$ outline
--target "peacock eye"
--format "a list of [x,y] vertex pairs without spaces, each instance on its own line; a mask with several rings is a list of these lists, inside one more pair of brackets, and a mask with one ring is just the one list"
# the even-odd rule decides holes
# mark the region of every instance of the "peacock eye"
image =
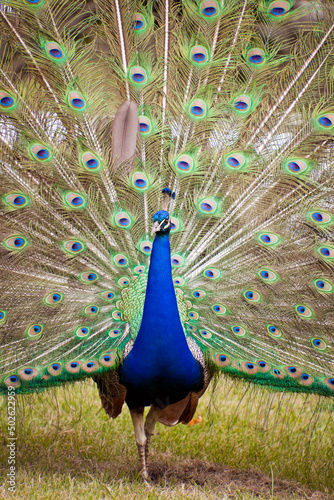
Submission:
[[99,278],[99,275],[93,271],[86,271],[80,275],[80,278],[83,282],[88,283],[92,283],[96,282]]
[[334,259],[334,248],[331,247],[326,245],[319,248],[318,247],[318,252],[320,255],[322,257],[326,259]]
[[260,233],[259,237],[259,241],[263,244],[267,246],[273,246],[279,242],[279,236],[273,233]]
[[289,159],[285,165],[285,168],[288,173],[296,175],[302,174],[306,172],[308,168],[308,165],[306,161],[301,159]]
[[118,254],[114,256],[114,261],[117,266],[122,267],[127,267],[128,265],[128,258],[123,254]]
[[3,241],[3,246],[9,250],[21,250],[27,247],[28,245],[28,241],[25,237],[21,235],[16,235],[18,236],[13,236]]
[[195,120],[199,120],[205,118],[207,113],[207,106],[205,102],[203,100],[199,99],[195,99],[195,100],[191,102],[189,109],[189,116]]
[[231,327],[232,331],[236,336],[241,337],[246,335],[247,331],[244,327],[240,326],[233,326]]
[[308,306],[304,305],[296,305],[295,307],[296,313],[297,311],[298,316],[304,319],[309,319],[313,316],[313,312]]
[[71,192],[66,194],[65,199],[67,206],[71,208],[77,209],[81,209],[85,207],[86,203],[86,201],[83,196],[77,193],[76,193]]
[[30,151],[34,159],[38,160],[40,162],[47,162],[51,160],[52,156],[51,149],[45,145],[41,144],[33,144],[35,145],[31,146]]
[[35,325],[31,325],[26,331],[27,336],[31,338],[40,338],[43,332],[43,325],[41,324],[33,324]]
[[26,207],[29,203],[29,200],[27,196],[21,193],[14,193],[16,194],[11,194],[6,196],[5,199],[5,203],[11,207],[15,208],[17,209]]
[[224,315],[227,313],[227,309],[224,305],[220,304],[216,304],[211,307],[211,308],[215,313],[215,314],[219,316]]
[[320,225],[321,224],[327,224],[331,222],[332,221],[332,217],[328,214],[326,212],[320,211],[313,211],[315,212],[311,212],[310,216],[312,221]]
[[324,340],[323,340],[319,338],[312,338],[311,340],[311,344],[315,349],[320,350],[325,350],[327,346]]
[[315,281],[314,282],[314,283],[318,291],[328,293],[328,292],[332,292],[333,288],[332,284],[328,281],[324,279],[319,279]]
[[51,306],[56,305],[62,302],[64,295],[58,292],[52,292],[45,296],[44,300],[45,304]]
[[146,84],[148,79],[147,74],[144,68],[139,66],[135,66],[135,67],[130,68],[129,75],[130,81],[136,85],[137,86],[141,86],[145,84]]
[[206,63],[209,59],[208,52],[206,48],[198,45],[198,46],[193,47],[190,53],[190,61],[196,65],[202,65]]
[[265,281],[267,282],[271,282],[278,281],[278,275],[272,271],[268,269],[261,269],[258,273],[259,277]]
[[75,111],[79,111],[80,112],[85,110],[87,105],[86,101],[84,97],[81,93],[73,91],[68,94],[68,96],[67,101],[71,109]]
[[196,299],[200,299],[204,297],[206,295],[204,291],[202,290],[195,290],[192,294],[192,296]]
[[2,109],[8,111],[15,108],[16,104],[16,101],[13,96],[12,96],[8,93],[5,91],[0,91],[0,110]]
[[85,326],[80,326],[82,327],[77,328],[75,332],[75,335],[80,338],[84,338],[89,336],[90,332],[90,330],[89,328]]
[[108,332],[109,337],[114,338],[118,337],[121,333],[121,330],[117,329],[113,329]]
[[110,291],[104,291],[102,294],[102,298],[109,301],[113,299],[115,296],[113,292],[109,290]]
[[274,338],[278,338],[282,337],[282,332],[276,326],[272,325],[267,325],[267,331],[270,336]]
[[198,320],[199,318],[199,314],[195,311],[190,311],[188,314],[190,319],[194,320]]
[[255,303],[260,302],[261,298],[261,296],[257,291],[253,290],[247,290],[243,292],[244,299],[245,298],[248,302],[252,302]]
[[212,337],[212,333],[210,331],[206,330],[200,330],[200,334],[203,338],[210,339]]

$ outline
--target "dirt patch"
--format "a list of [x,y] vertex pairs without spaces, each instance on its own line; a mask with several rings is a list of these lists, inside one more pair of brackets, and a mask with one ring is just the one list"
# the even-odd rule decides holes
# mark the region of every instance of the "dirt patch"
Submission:
[[290,481],[277,479],[273,479],[260,472],[253,469],[245,470],[241,470],[227,467],[200,460],[192,459],[172,461],[167,462],[158,458],[151,461],[149,467],[150,476],[153,483],[171,483],[196,484],[200,486],[211,485],[218,492],[224,494],[224,498],[237,498],[243,492],[251,493],[256,496],[270,497],[275,496],[281,499],[286,499],[296,496],[307,499],[318,500],[326,500],[333,499],[334,495],[330,495],[326,492],[312,491],[300,484]]

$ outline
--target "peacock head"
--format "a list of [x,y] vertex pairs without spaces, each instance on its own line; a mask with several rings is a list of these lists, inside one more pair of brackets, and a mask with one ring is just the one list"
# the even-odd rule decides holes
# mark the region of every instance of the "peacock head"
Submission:
[[171,222],[169,218],[169,214],[168,212],[164,210],[160,210],[153,215],[153,225],[151,233],[152,236],[157,233],[162,234],[167,234],[170,232],[171,228]]

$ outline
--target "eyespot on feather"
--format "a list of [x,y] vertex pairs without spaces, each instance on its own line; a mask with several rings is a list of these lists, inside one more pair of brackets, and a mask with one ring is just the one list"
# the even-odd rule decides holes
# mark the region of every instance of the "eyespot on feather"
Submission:
[[265,233],[260,233],[258,236],[258,241],[264,245],[269,246],[273,246],[280,242],[279,236],[273,233],[267,232]]
[[191,103],[189,107],[189,113],[190,117],[196,120],[199,120],[205,118],[207,114],[207,106],[205,102],[200,99],[196,99],[191,102]]
[[242,337],[246,335],[247,334],[247,330],[243,327],[239,325],[235,325],[237,326],[231,326],[231,329],[234,335],[236,335],[238,337]]
[[250,362],[243,361],[241,364],[242,367],[245,372],[252,375],[256,374],[259,370],[259,366],[257,364]]
[[145,268],[146,270],[145,266],[139,265],[140,266],[136,266],[134,269],[134,272],[137,274],[141,274],[145,273]]
[[106,290],[108,291],[101,292],[103,293],[101,294],[103,299],[109,301],[113,300],[115,298],[115,294],[110,290]]
[[140,172],[137,172],[133,174],[132,179],[132,183],[134,188],[138,191],[145,191],[149,186],[149,182],[147,177],[144,173]]
[[295,305],[295,310],[299,317],[300,317],[304,319],[309,319],[313,316],[313,312],[312,309],[307,306],[303,305]]
[[243,296],[248,302],[252,302],[257,303],[261,301],[261,296],[258,291],[252,290],[247,290],[243,292]]
[[317,251],[322,258],[327,259],[334,259],[334,248],[328,245],[325,245],[318,248]]
[[5,323],[7,314],[8,313],[4,310],[0,310],[0,326]]
[[241,95],[234,99],[233,106],[237,112],[242,113],[248,112],[250,110],[251,102],[250,98],[246,95]]
[[186,154],[181,154],[183,155],[178,156],[174,162],[173,162],[177,171],[180,173],[188,173],[192,171],[194,166],[194,162],[192,157]]
[[129,69],[129,76],[130,80],[134,85],[139,86],[145,85],[147,82],[147,74],[144,68],[140,66],[135,66]]
[[70,192],[65,195],[65,201],[68,206],[73,209],[81,209],[85,208],[86,204],[86,200],[85,199],[81,194],[72,192]]
[[328,224],[332,222],[332,217],[328,214],[326,212],[320,211],[313,211],[315,212],[311,212],[309,217],[311,221],[315,223],[320,225],[323,224]]
[[89,360],[91,361],[84,362],[82,363],[81,368],[84,372],[89,373],[91,373],[97,371],[100,367],[99,363],[95,360]]
[[140,246],[140,250],[146,255],[150,255],[152,250],[152,243],[150,241],[146,240],[146,241],[141,242]]
[[60,363],[56,362],[49,365],[48,370],[49,374],[53,376],[59,376],[62,372],[62,366]]
[[84,312],[85,316],[95,316],[99,313],[100,309],[97,305],[92,305],[90,304],[84,308]]
[[212,337],[212,333],[209,331],[205,329],[201,330],[200,329],[200,334],[203,338],[208,339],[210,339]]
[[254,49],[249,50],[247,54],[247,61],[253,65],[258,66],[262,65],[265,61],[265,55],[263,50],[258,48],[254,48]]
[[108,332],[108,336],[112,338],[116,338],[119,337],[122,332],[121,330],[117,329],[113,329]]
[[174,217],[172,217],[170,218],[171,228],[171,232],[175,233],[176,232],[180,229],[180,223],[178,219]]
[[188,314],[190,320],[198,320],[199,318],[199,314],[195,311],[190,311]]
[[323,114],[317,118],[317,124],[323,129],[332,129],[332,128],[334,124],[334,114],[330,113],[325,113],[327,114]]
[[332,390],[334,391],[334,377],[329,377],[325,379],[324,380],[324,384]]
[[5,91],[0,91],[0,111],[5,111],[7,112],[16,108],[16,101],[12,95]]
[[226,355],[222,353],[216,353],[218,354],[214,354],[213,359],[216,364],[221,367],[225,367],[229,365],[231,363],[231,359]]
[[209,61],[208,50],[204,47],[199,45],[192,48],[190,54],[190,61],[197,66],[204,65]]
[[24,0],[29,6],[34,7],[40,7],[44,2],[44,0]]
[[81,326],[76,329],[75,334],[78,338],[85,338],[89,336],[90,334],[90,328],[85,326]]
[[44,303],[49,306],[55,306],[61,303],[64,297],[64,295],[58,292],[51,292],[44,297]]
[[179,267],[183,265],[184,261],[183,257],[177,254],[173,254],[171,257],[171,261],[172,267]]
[[115,361],[115,355],[111,352],[110,351],[102,354],[99,360],[99,361],[102,366],[109,367],[113,366]]
[[99,276],[96,272],[92,271],[86,271],[80,275],[80,278],[83,282],[88,283],[92,283],[96,282],[99,278]]
[[81,157],[80,162],[81,160],[81,165],[87,170],[93,172],[99,171],[101,168],[101,163],[100,159],[96,155],[91,152],[85,152]]
[[11,250],[21,250],[27,247],[28,245],[28,241],[24,236],[20,235],[16,235],[8,238],[3,241],[3,244],[6,249]]
[[38,370],[35,368],[26,367],[21,369],[18,372],[19,377],[23,380],[28,381],[32,380],[34,378],[38,375]]
[[134,18],[133,27],[136,34],[141,34],[145,31],[147,27],[147,23],[145,18],[140,13],[136,13],[134,16]]
[[174,284],[178,286],[183,286],[185,283],[184,279],[178,276],[174,278]]
[[227,314],[227,309],[224,305],[220,304],[216,304],[211,307],[211,308],[216,315],[221,316]]
[[220,277],[221,273],[218,269],[212,268],[208,268],[203,271],[203,276],[208,279],[213,280],[214,280]]
[[113,259],[116,265],[120,267],[127,267],[128,265],[128,258],[123,254],[116,254]]
[[285,1],[274,1],[272,2],[271,2],[268,8],[268,12],[271,16],[276,17],[282,17],[290,10],[290,6],[289,2]]
[[324,279],[318,279],[313,282],[317,290],[321,292],[328,293],[332,292],[333,290],[333,285],[328,281]]
[[79,373],[80,371],[80,366],[82,362],[77,360],[73,360],[65,365],[65,369],[70,373]]
[[132,221],[130,215],[125,212],[121,212],[116,215],[116,220],[115,218],[116,224],[117,226],[123,229],[129,229],[131,226]]
[[62,243],[62,247],[65,252],[72,254],[78,254],[85,250],[86,249],[85,245],[81,242],[77,240],[67,240]]
[[68,95],[67,101],[69,105],[73,110],[81,112],[85,110],[87,106],[87,103],[85,99],[81,93],[75,91],[71,91]]
[[269,269],[259,269],[261,270],[257,273],[260,278],[264,281],[269,282],[273,282],[278,281],[278,275]]
[[313,377],[306,373],[302,373],[302,374],[299,379],[299,383],[305,386],[309,386],[313,384],[314,380]]
[[31,153],[34,159],[35,159],[40,162],[47,162],[51,160],[52,158],[51,149],[44,145],[40,144],[35,144],[30,147],[30,149]]
[[286,375],[282,370],[278,368],[274,368],[272,371],[273,376],[278,379],[281,380],[285,378],[286,376]]
[[152,125],[151,121],[148,117],[144,116],[140,116],[138,117],[139,125],[139,130],[142,136],[144,137],[148,135],[152,132]]
[[198,300],[198,299],[202,299],[206,294],[203,290],[195,290],[192,294],[193,297]]
[[285,164],[285,168],[288,173],[295,175],[297,175],[305,173],[308,169],[308,165],[305,160],[299,159],[295,159],[291,158],[290,160],[289,158]]
[[257,361],[257,366],[258,364],[259,370],[260,372],[265,373],[269,372],[271,369],[271,368],[269,364],[263,360],[259,360],[261,361]]
[[118,282],[119,285],[125,287],[123,286],[128,286],[130,282],[128,277],[123,277],[119,279]]
[[4,382],[5,384],[6,385],[10,387],[18,388],[21,384],[20,380],[18,376],[14,374],[12,374],[6,378]]
[[278,338],[282,337],[282,332],[276,326],[272,325],[267,325],[267,331],[270,336],[274,338]]
[[312,338],[311,341],[311,345],[317,350],[323,351],[324,350],[327,348],[325,341],[319,338]]
[[43,332],[43,325],[41,324],[34,324],[30,326],[29,326],[26,331],[26,335],[30,338],[32,338],[37,339],[41,337]]
[[63,62],[65,59],[65,53],[63,49],[58,43],[54,42],[49,42],[45,44],[45,50],[48,57],[52,60],[58,63]]
[[201,14],[205,19],[210,20],[214,19],[218,16],[219,12],[219,10],[218,3],[214,0],[206,0],[200,4],[200,12]]
[[204,215],[209,215],[215,213],[217,210],[217,204],[215,200],[211,198],[205,198],[198,202],[198,208],[200,213]]
[[21,193],[13,193],[15,194],[10,194],[5,196],[4,199],[5,203],[11,207],[18,209],[23,208],[29,205],[29,200],[27,196]]
[[246,163],[246,158],[240,153],[235,153],[237,152],[229,154],[226,158],[224,162],[225,166],[229,169],[235,170],[239,170],[243,168],[244,167]]
[[116,310],[112,312],[112,318],[116,321],[120,321],[122,318],[122,312],[120,310]]
[[290,366],[285,367],[285,369],[287,373],[290,377],[296,379],[294,378],[299,378],[303,372],[302,368],[292,365]]

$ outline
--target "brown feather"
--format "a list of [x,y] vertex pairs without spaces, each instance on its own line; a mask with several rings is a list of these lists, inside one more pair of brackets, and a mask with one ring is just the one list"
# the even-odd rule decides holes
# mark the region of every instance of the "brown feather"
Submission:
[[114,120],[112,129],[113,145],[113,156],[116,168],[121,163],[130,159],[136,154],[136,145],[138,133],[138,107],[136,103],[132,101],[124,101],[118,109]]

